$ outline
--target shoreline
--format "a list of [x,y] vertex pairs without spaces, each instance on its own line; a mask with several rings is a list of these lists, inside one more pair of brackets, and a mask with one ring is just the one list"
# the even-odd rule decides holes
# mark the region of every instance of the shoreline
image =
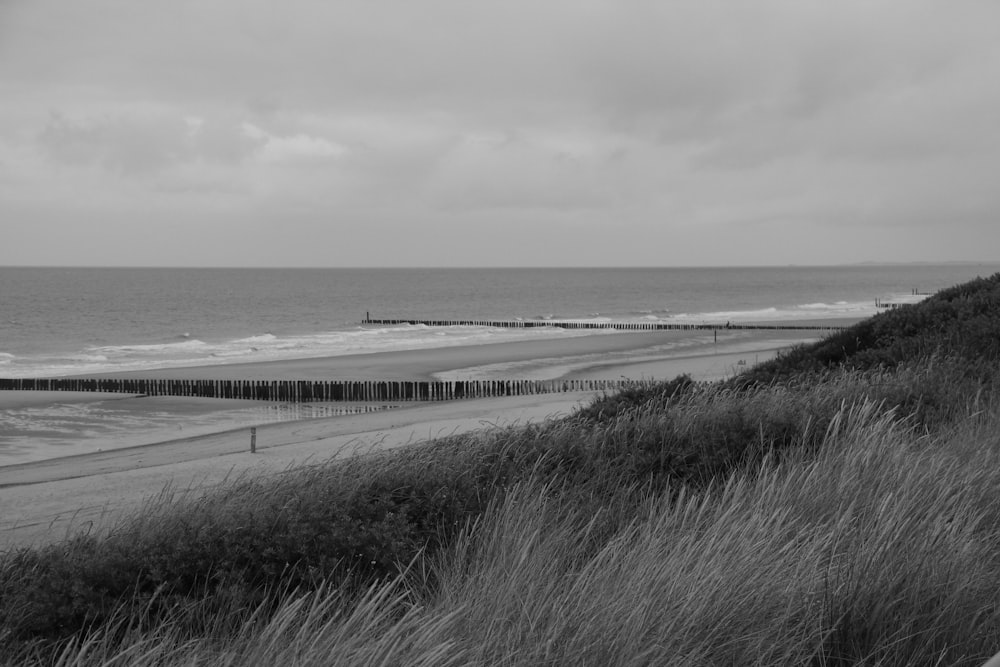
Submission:
[[68,377],[177,379],[270,380],[275,379],[332,380],[398,380],[431,381],[435,379],[434,374],[467,367],[587,354],[631,353],[691,337],[689,332],[596,332],[592,335],[575,336],[557,340],[545,339],[373,352],[321,357],[313,357],[213,365],[182,366],[140,371],[123,371]]
[[[649,332],[595,330],[592,334],[556,339],[538,339],[346,354],[342,355],[203,365],[196,365],[63,376],[73,378],[135,378],[193,380],[207,379],[230,380],[394,380],[433,381],[441,374],[502,364],[529,364],[540,361],[553,361],[558,365],[563,359],[590,356],[630,358],[636,357],[661,358],[676,356],[675,348],[680,344],[701,339],[698,354],[709,354],[707,340],[713,337],[710,332],[694,330],[673,330]],[[723,345],[731,341],[750,342],[765,350],[774,347],[760,344],[765,340],[781,341],[784,346],[819,338],[829,332],[810,330],[734,330],[718,330],[718,342]],[[848,326],[860,320],[855,317],[818,320],[782,321],[761,321],[753,324]],[[526,379],[508,373],[505,379]],[[561,379],[560,374],[550,379]]]

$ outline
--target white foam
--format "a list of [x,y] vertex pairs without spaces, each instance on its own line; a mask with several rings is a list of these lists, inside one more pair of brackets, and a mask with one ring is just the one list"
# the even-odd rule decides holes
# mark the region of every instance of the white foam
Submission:
[[272,342],[277,340],[276,336],[270,333],[264,333],[266,334],[252,336],[245,338],[237,339],[233,342],[237,344],[241,343],[248,344],[259,344]]
[[93,363],[108,362],[109,358],[102,354],[78,354],[74,355],[69,355],[67,359],[74,361]]
[[779,318],[780,314],[778,308],[765,308],[767,309],[740,311],[741,310],[700,313],[681,313],[676,315],[671,319],[687,321],[692,321],[743,320],[747,321]]
[[168,353],[179,350],[189,350],[195,348],[202,348],[206,346],[205,342],[195,339],[190,339],[183,342],[154,344],[134,344],[114,346],[89,347],[90,351],[109,356],[124,353],[150,353],[155,354],[164,353]]
[[839,301],[834,303],[827,303],[821,302],[801,304],[795,307],[798,309],[808,311],[820,311],[841,313],[842,312],[846,313],[860,311],[874,310],[874,302],[862,302],[851,303],[844,301]]
[[210,354],[211,357],[216,358],[227,358],[249,356],[258,352],[259,350],[252,348],[247,348],[242,350],[234,350],[214,352]]
[[701,322],[712,323],[731,321],[735,322],[792,321],[840,317],[863,318],[874,315],[878,312],[873,301],[855,302],[839,301],[831,303],[819,302],[805,303],[787,307],[773,307],[755,310],[738,310],[696,313],[679,313],[663,321]]

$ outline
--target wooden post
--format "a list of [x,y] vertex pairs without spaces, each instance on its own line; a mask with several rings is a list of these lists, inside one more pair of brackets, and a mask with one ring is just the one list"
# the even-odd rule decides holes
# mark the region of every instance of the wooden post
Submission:
[[251,439],[250,440],[250,452],[255,454],[256,450],[256,427],[251,427],[250,430]]

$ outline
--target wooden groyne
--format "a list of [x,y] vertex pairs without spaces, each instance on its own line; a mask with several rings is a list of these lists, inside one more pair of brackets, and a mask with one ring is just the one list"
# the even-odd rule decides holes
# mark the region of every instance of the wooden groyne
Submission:
[[103,392],[159,396],[199,397],[288,402],[390,402],[437,401],[582,391],[610,391],[637,384],[631,380],[480,380],[436,381],[343,380],[329,381],[303,380],[197,380],[110,378],[0,378],[0,390]]
[[783,324],[697,323],[679,323],[627,321],[527,320],[438,320],[369,318],[362,319],[362,324],[385,326],[405,325],[446,326],[473,326],[499,328],[533,328],[552,327],[566,329],[592,329],[630,331],[711,330],[806,330],[829,331],[843,330],[847,327],[824,324],[801,324],[797,323]]

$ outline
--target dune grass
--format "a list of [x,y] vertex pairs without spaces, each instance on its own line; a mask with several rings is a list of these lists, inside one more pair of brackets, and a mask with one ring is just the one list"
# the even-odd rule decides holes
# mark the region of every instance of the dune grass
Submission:
[[441,549],[419,554],[397,575],[350,594],[325,582],[310,590],[269,591],[268,599],[251,608],[232,598],[205,628],[193,633],[186,609],[172,610],[147,629],[136,622],[135,600],[124,603],[108,622],[61,645],[61,664],[69,665],[570,664],[597,665],[667,664],[976,665],[1000,648],[1000,616],[995,593],[1000,582],[1000,556],[996,548],[1000,523],[1000,453],[981,439],[1000,434],[1000,410],[995,405],[940,437],[916,434],[909,423],[877,403],[845,404],[828,426],[815,450],[771,458],[698,490],[682,485],[665,494],[629,487],[598,511],[561,490],[551,478],[537,471],[494,498]]
[[[449,588],[437,591],[436,601],[447,611],[465,605],[465,630],[482,663],[544,664],[549,661],[564,664],[956,664],[979,661],[997,649],[997,616],[994,591],[1000,572],[994,546],[1000,521],[995,452],[956,442],[922,441],[872,403],[841,411],[816,455],[769,462],[701,492],[651,496],[609,536],[594,545],[592,516],[551,498],[544,488],[503,502],[441,558]],[[961,458],[948,449],[963,449]]]

